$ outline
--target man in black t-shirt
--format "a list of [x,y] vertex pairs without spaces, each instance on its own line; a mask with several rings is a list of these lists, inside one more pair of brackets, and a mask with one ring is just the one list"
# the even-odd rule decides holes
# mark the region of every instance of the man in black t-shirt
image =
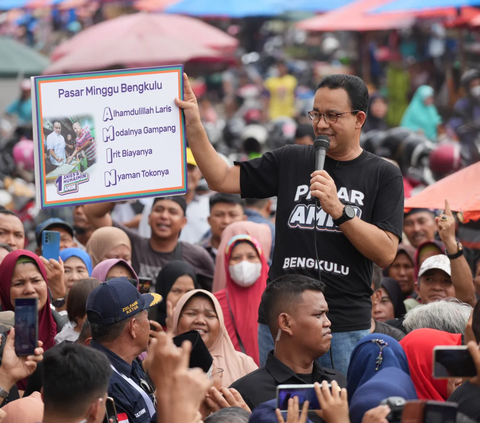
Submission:
[[[314,108],[309,114],[315,134],[328,136],[330,144],[325,163],[325,170],[315,171],[315,155],[314,146],[287,145],[274,151],[265,153],[262,157],[228,167],[213,149],[201,124],[195,97],[185,76],[185,101],[176,100],[176,104],[184,110],[189,145],[201,170],[211,189],[221,192],[240,193],[243,197],[262,198],[277,196],[276,239],[274,255],[269,274],[270,281],[286,273],[298,273],[321,279],[327,286],[325,293],[329,306],[333,332],[332,349],[335,368],[346,373],[351,353],[356,343],[369,333],[371,318],[371,283],[372,261],[385,268],[394,260],[402,232],[403,210],[403,180],[399,169],[390,163],[360,148],[360,132],[365,121],[368,102],[368,89],[360,78],[349,75],[330,75],[321,80],[315,96]],[[262,365],[273,342],[265,324],[259,324],[259,345]],[[324,356],[320,361],[326,367],[329,363],[329,356]]]

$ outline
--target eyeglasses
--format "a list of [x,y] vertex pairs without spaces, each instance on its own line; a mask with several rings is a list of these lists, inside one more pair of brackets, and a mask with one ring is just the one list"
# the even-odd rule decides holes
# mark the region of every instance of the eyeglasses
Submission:
[[333,112],[321,113],[318,112],[313,110],[308,112],[308,116],[313,123],[318,123],[321,117],[323,116],[326,123],[327,124],[331,125],[337,123],[338,119],[341,115],[348,114],[355,114],[359,112],[359,110],[350,111],[346,112],[338,113]]

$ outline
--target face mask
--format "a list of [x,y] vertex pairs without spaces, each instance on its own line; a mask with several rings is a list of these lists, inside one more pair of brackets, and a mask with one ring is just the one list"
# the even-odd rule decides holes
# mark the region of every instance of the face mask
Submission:
[[261,274],[262,264],[260,263],[253,263],[245,260],[237,264],[229,266],[229,272],[232,279],[240,286],[245,288],[251,286],[257,281]]
[[480,86],[476,86],[470,89],[470,94],[475,98],[480,98]]

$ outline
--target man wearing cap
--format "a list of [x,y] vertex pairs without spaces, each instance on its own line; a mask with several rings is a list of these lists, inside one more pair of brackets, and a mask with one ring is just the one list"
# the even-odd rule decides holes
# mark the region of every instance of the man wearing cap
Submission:
[[117,411],[117,415],[126,414],[129,422],[143,423],[150,422],[156,422],[156,402],[153,388],[150,384],[142,367],[136,359],[139,355],[147,350],[149,340],[150,326],[148,318],[148,309],[162,301],[162,297],[157,294],[140,294],[126,278],[121,277],[113,279],[101,284],[90,293],[87,300],[86,311],[91,327],[92,336],[91,347],[104,353],[110,362],[113,373],[109,383],[108,396],[114,399]]
[[403,229],[406,236],[411,245],[416,248],[422,243],[434,239],[436,231],[435,216],[432,210],[424,208],[415,208],[412,209],[404,215],[404,224]]
[[199,283],[204,289],[211,290],[213,281],[214,265],[212,259],[206,250],[199,246],[178,240],[179,236],[184,229],[187,222],[185,215],[187,207],[185,196],[155,197],[149,216],[149,224],[151,228],[151,238],[145,238],[111,218],[110,213],[116,203],[104,203],[85,205],[84,209],[88,219],[95,228],[106,226],[115,226],[125,231],[129,237],[132,245],[132,265],[139,276],[150,278],[154,287],[158,274],[162,267],[172,260],[184,260],[193,266],[196,270]]
[[77,244],[74,239],[74,229],[70,224],[59,218],[50,218],[38,225],[36,229],[36,237],[37,245],[36,254],[41,256],[42,242],[42,233],[46,230],[60,232],[60,250],[77,247]]
[[[202,175],[197,165],[190,148],[187,148],[187,186],[188,190],[185,196],[187,207],[186,213],[187,223],[182,230],[179,240],[195,244],[200,242],[205,235],[210,229],[208,222],[208,218],[210,214],[209,195],[201,195],[197,194],[196,190]],[[139,234],[147,238],[151,236],[151,230],[148,219],[151,209],[151,203],[147,203],[142,213],[142,217],[139,226]]]

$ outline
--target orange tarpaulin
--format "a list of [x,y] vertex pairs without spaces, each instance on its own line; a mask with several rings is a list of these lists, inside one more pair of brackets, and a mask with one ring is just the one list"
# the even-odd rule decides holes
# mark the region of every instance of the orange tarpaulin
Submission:
[[446,198],[449,202],[452,211],[463,212],[464,222],[480,219],[480,161],[447,177],[429,186],[417,195],[410,198],[405,202],[405,211],[415,208],[426,208],[443,209]]
[[399,28],[403,28],[412,26],[415,20],[415,15],[410,12],[403,12],[383,14],[368,14],[369,10],[374,9],[392,0],[359,0],[328,13],[301,21],[297,23],[297,27],[304,30],[317,31],[364,31],[385,30]]

